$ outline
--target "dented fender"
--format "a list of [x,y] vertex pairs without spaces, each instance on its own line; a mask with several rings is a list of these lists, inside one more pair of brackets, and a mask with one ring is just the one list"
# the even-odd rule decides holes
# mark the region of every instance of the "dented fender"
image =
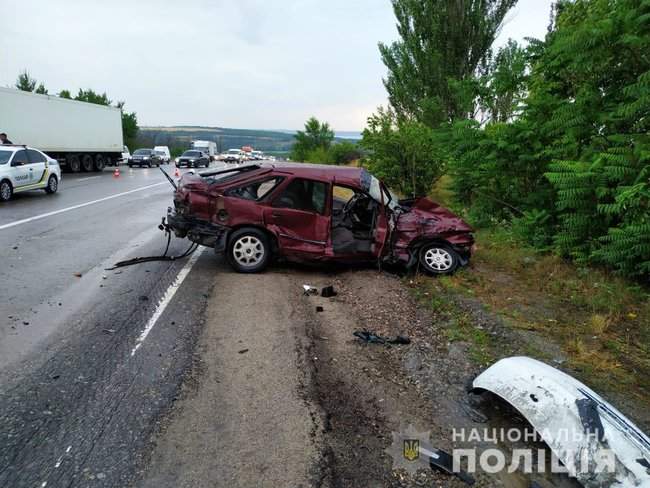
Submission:
[[[591,389],[574,378],[548,365],[527,357],[511,357],[499,361],[479,375],[473,382],[474,389],[486,390],[505,400],[521,413],[566,467],[570,475],[589,488],[614,486],[629,487],[650,487],[650,439],[626,417]],[[615,460],[613,472],[596,472],[595,466],[612,454]],[[588,470],[583,464],[588,461]]]

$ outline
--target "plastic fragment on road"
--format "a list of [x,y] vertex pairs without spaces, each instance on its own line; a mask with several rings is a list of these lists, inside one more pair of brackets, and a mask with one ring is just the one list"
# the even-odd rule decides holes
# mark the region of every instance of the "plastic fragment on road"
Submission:
[[429,456],[429,464],[432,469],[439,470],[457,477],[468,485],[472,485],[476,482],[473,477],[464,471],[460,470],[458,471],[454,471],[453,466],[453,456],[446,452],[438,449],[433,449]]
[[[509,403],[527,420],[566,468],[570,477],[575,478],[587,488],[616,486],[625,487],[650,487],[650,439],[625,416],[596,393],[578,380],[546,364],[528,357],[511,357],[499,361],[477,376],[472,385],[475,391],[488,391]],[[613,461],[604,469],[594,469],[601,466],[604,459]]]
[[314,287],[308,284],[303,284],[304,294],[305,295],[316,295],[318,294],[318,290]]
[[399,335],[393,338],[388,338],[380,336],[371,331],[365,330],[366,329],[353,332],[354,337],[355,336],[364,342],[369,343],[383,344],[392,345],[390,344],[399,345],[403,345],[410,344],[411,342],[410,338],[403,336]]
[[337,296],[337,292],[335,291],[333,286],[330,286],[332,285],[322,288],[321,292],[321,296],[325,298],[329,298],[332,297]]

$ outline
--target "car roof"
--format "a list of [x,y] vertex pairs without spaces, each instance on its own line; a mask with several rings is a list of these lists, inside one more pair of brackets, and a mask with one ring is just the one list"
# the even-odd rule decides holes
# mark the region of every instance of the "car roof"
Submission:
[[[363,168],[317,164],[281,162],[263,163],[243,166],[236,168],[201,173],[201,175],[208,176],[215,176],[219,174],[240,173],[227,178],[227,185],[242,178],[247,179],[271,172],[309,179],[323,180],[347,186],[362,188],[369,184],[369,173]],[[367,180],[364,186],[363,180]],[[222,183],[226,184],[226,180]]]

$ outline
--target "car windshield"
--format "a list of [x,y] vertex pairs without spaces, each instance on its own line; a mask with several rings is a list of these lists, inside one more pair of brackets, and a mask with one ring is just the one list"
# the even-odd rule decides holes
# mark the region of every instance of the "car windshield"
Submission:
[[165,154],[161,151],[154,151],[155,154],[161,156]]
[[1,164],[5,164],[10,160],[12,153],[13,155],[13,151],[1,150],[0,151],[0,166]]
[[236,155],[240,153],[240,150],[235,149],[231,149],[227,152],[230,154],[236,154]]
[[183,153],[183,157],[200,157],[201,153],[198,151],[187,151]]
[[152,151],[148,149],[139,149],[134,152],[134,155],[150,155]]
[[372,198],[379,202],[382,202],[382,192],[383,194],[383,203],[388,206],[391,210],[395,210],[399,205],[398,201],[399,199],[397,195],[391,190],[385,186],[382,186],[380,181],[374,176],[370,175],[370,183],[368,192]]

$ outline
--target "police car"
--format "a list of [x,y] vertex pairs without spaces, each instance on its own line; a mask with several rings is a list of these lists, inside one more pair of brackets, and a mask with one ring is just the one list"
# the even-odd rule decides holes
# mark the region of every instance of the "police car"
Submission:
[[61,178],[61,171],[58,161],[49,157],[40,151],[27,146],[9,145],[0,145],[0,201],[9,201],[14,193],[37,189],[44,189],[49,195],[57,192]]

